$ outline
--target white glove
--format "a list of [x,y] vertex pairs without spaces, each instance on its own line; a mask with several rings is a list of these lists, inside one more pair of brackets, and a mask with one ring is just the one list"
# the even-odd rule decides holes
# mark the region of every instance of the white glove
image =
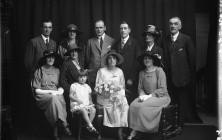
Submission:
[[151,97],[152,97],[151,93],[150,95],[141,95],[139,96],[139,100],[142,102],[146,100]]

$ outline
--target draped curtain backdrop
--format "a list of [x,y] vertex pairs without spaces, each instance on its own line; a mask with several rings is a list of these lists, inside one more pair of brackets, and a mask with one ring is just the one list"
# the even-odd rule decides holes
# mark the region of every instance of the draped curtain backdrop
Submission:
[[61,38],[61,33],[66,25],[72,23],[76,24],[83,33],[81,37],[85,41],[94,34],[94,22],[99,19],[104,20],[107,28],[107,34],[108,34],[116,39],[119,37],[119,26],[122,20],[128,22],[132,30],[131,35],[139,40],[142,45],[142,33],[145,25],[149,24],[153,24],[159,27],[164,34],[168,33],[168,19],[173,16],[179,16],[183,23],[182,31],[188,34],[195,40],[195,4],[193,0],[21,0],[23,1],[14,0],[13,5],[12,18],[10,24],[12,46],[11,44],[12,60],[11,64],[12,66],[12,74],[8,78],[10,82],[10,93],[14,101],[11,101],[18,113],[16,117],[18,119],[20,118],[29,120],[30,118],[26,116],[31,110],[30,101],[31,93],[29,93],[27,88],[30,84],[25,82],[28,76],[24,66],[24,56],[26,45],[28,40],[40,34],[41,21],[45,18],[50,18],[53,22],[53,27],[52,38],[58,42]]

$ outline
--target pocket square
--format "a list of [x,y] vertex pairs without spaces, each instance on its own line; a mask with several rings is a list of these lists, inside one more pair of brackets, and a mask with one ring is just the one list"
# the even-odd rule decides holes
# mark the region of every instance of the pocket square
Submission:
[[111,48],[111,45],[110,45],[108,46],[107,47],[107,48]]
[[181,48],[177,51],[183,51],[183,48]]

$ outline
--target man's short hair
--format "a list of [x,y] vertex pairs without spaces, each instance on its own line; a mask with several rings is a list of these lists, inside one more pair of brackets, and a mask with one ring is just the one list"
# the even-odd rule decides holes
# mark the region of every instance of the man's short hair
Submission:
[[43,19],[41,23],[41,27],[43,27],[43,24],[46,23],[51,22],[52,24],[52,20],[47,18],[46,18],[44,19]]
[[105,26],[105,22],[101,19],[95,21],[94,25],[94,27],[96,23],[101,22],[104,24],[104,28]]
[[131,28],[127,22],[123,20],[120,24],[120,25],[123,24],[127,24],[129,29],[131,29]]
[[178,19],[179,22],[182,28],[182,22],[180,18],[176,16],[175,17],[171,17],[169,20],[169,23],[171,19]]

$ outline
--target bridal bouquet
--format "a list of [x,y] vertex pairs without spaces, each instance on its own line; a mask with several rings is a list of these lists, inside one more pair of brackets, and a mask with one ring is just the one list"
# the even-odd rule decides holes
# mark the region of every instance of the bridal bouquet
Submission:
[[117,96],[117,92],[120,91],[121,88],[117,86],[112,83],[99,83],[101,84],[97,84],[95,88],[96,93],[99,95],[104,97],[105,98],[109,98],[111,101],[113,97]]

